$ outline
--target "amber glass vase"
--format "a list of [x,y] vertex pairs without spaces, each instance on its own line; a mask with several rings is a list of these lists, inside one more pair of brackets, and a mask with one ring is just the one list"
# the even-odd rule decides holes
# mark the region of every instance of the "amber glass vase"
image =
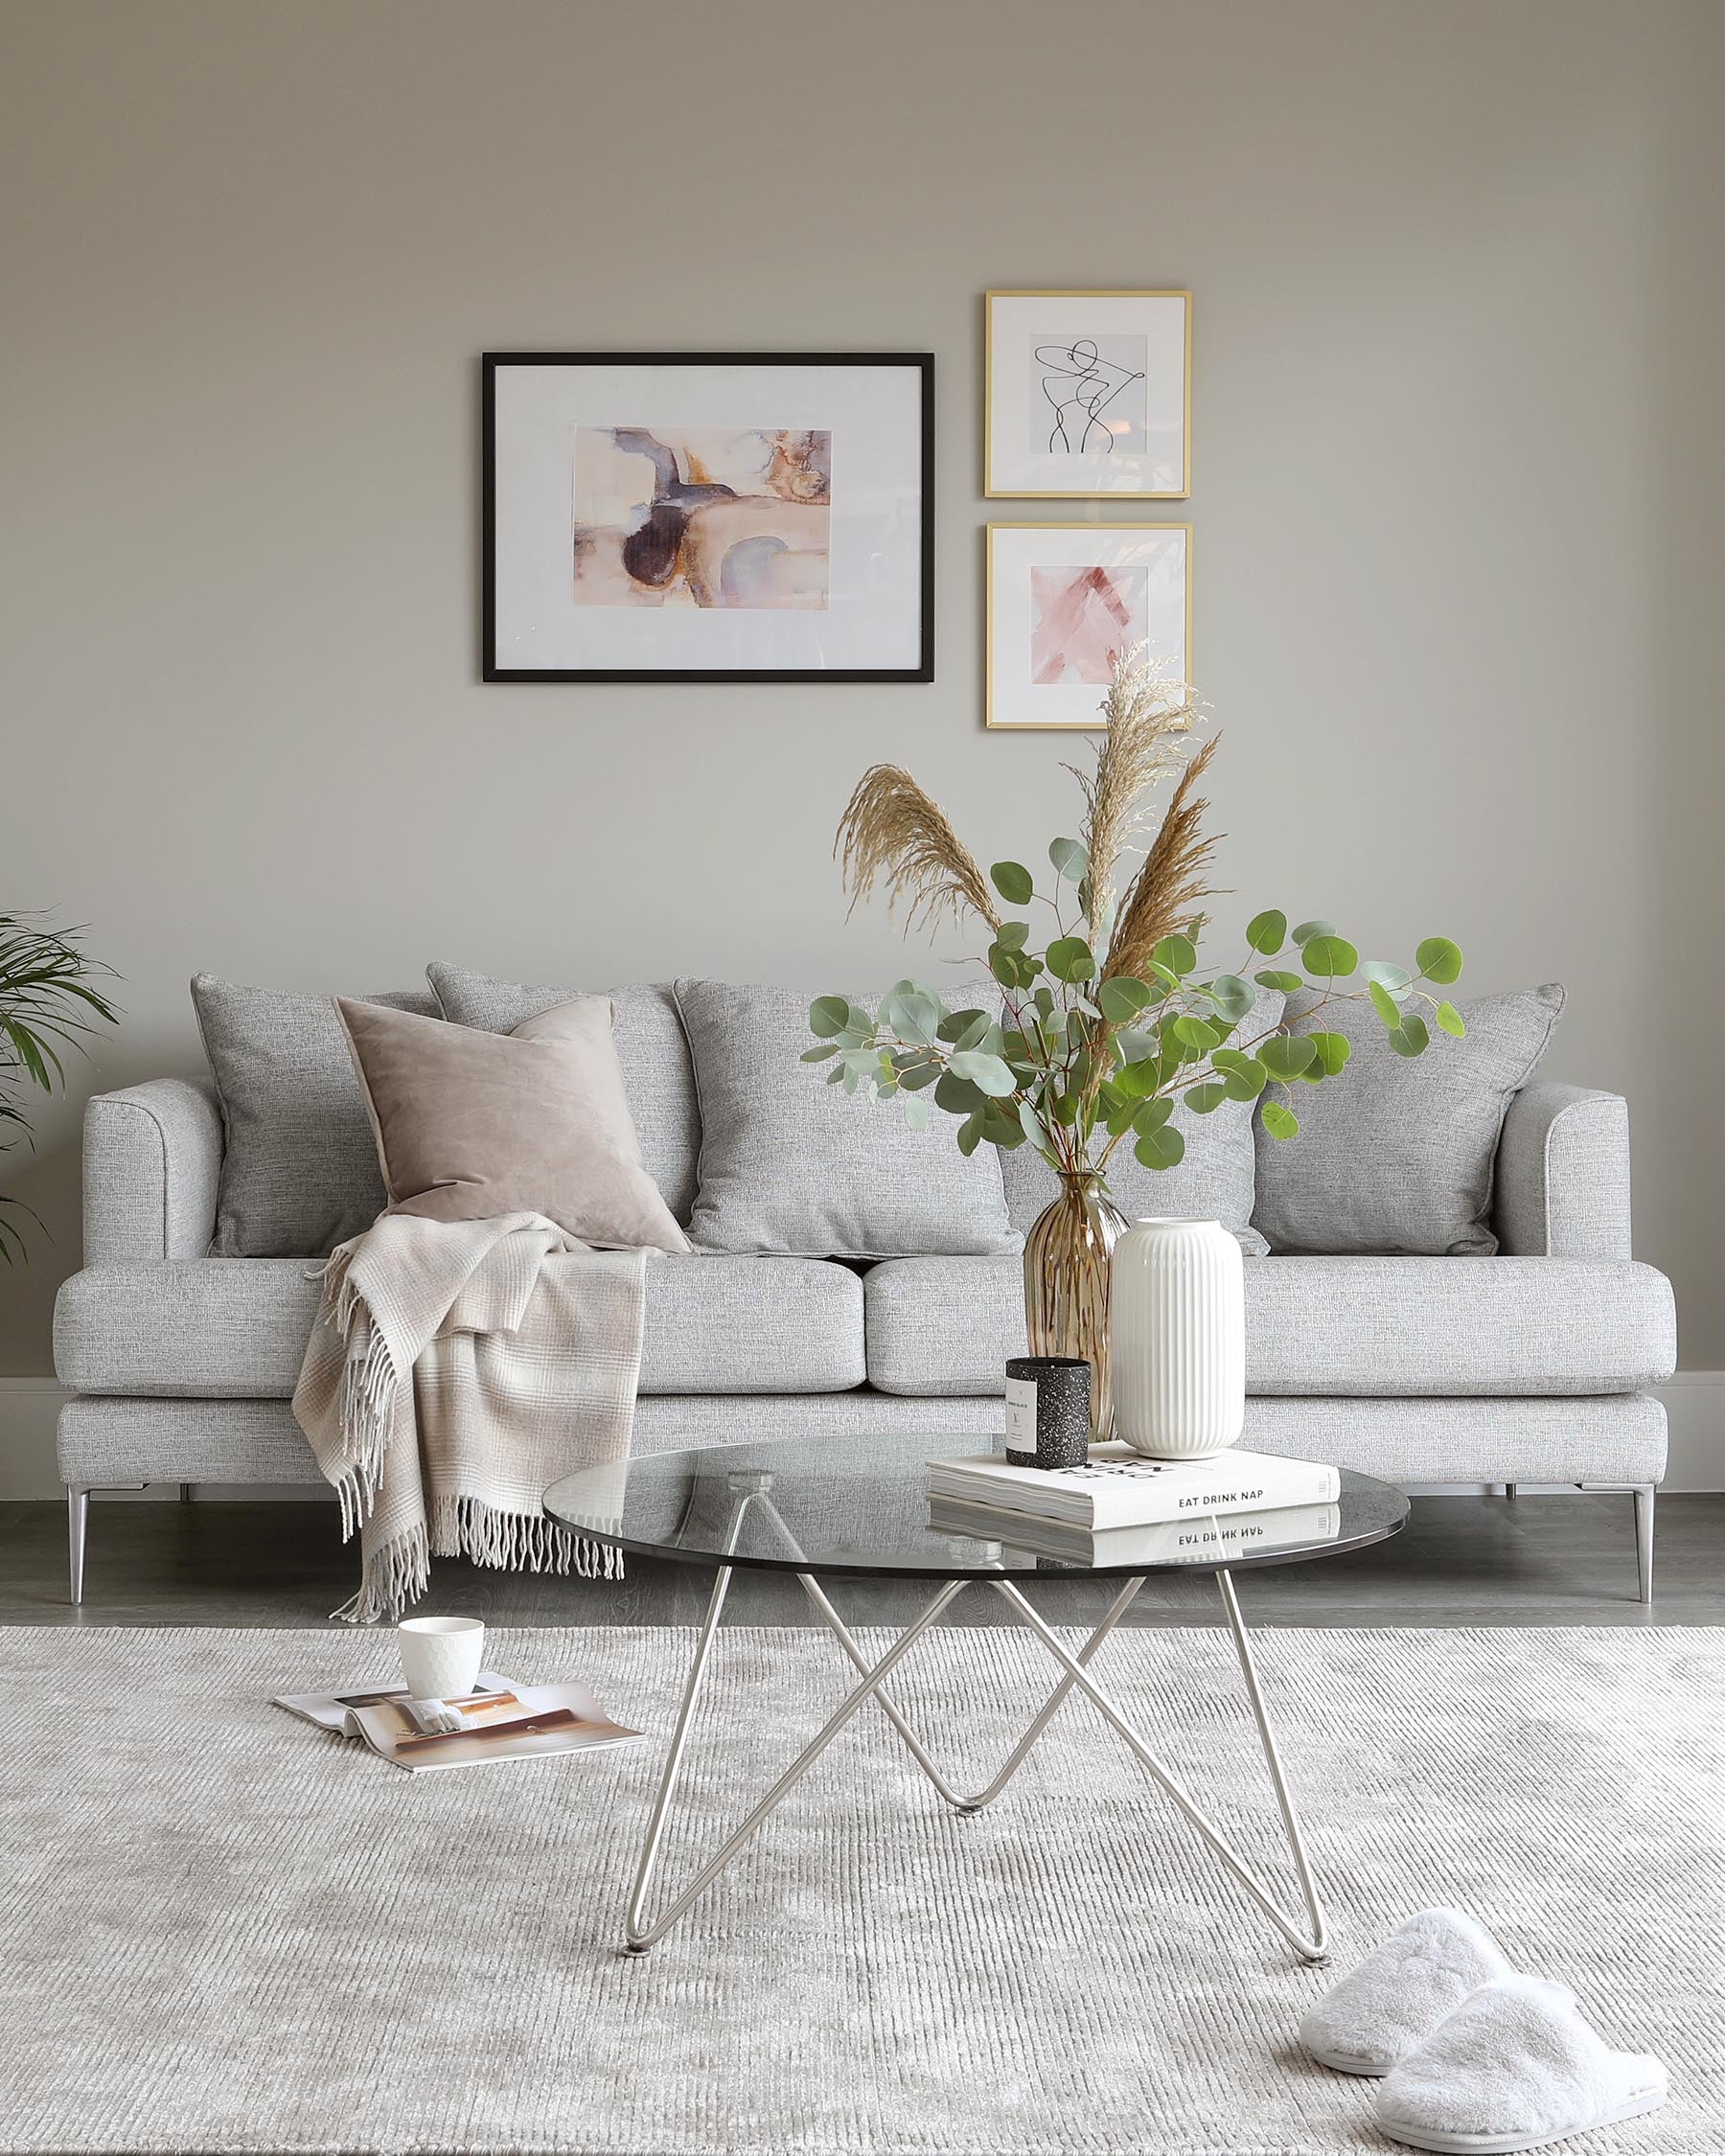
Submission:
[[1096,1174],[1061,1175],[1058,1194],[1028,1229],[1024,1255],[1024,1298],[1028,1347],[1031,1354],[1082,1357],[1092,1367],[1092,1434],[1098,1439],[1113,1437],[1115,1421],[1110,1380],[1110,1274],[1113,1248],[1129,1226]]

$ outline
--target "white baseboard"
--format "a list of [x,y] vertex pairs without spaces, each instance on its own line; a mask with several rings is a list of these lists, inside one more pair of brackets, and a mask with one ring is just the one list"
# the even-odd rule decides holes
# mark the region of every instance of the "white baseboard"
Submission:
[[[63,1494],[55,1465],[54,1424],[67,1392],[52,1379],[0,1376],[0,1502],[58,1498]],[[1668,1492],[1725,1492],[1725,1371],[1684,1370],[1656,1390],[1668,1408],[1670,1452],[1665,1489]],[[290,1497],[302,1502],[317,1494],[309,1486],[255,1486],[245,1489],[246,1497]],[[150,1498],[173,1498],[174,1485],[157,1485],[141,1494]]]

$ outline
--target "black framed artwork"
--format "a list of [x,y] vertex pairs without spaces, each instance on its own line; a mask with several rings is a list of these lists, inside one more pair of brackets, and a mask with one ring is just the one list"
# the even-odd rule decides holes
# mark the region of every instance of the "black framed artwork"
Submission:
[[933,504],[932,356],[924,354],[488,354],[483,358],[483,678],[489,682],[927,682],[933,678]]

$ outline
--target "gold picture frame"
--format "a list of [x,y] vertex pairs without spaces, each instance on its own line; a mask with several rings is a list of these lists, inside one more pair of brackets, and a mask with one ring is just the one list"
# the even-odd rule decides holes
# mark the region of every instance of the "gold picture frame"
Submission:
[[[1119,619],[1121,645],[1138,642],[1141,630],[1152,650],[1189,679],[1192,674],[1192,525],[1184,522],[1055,523],[1006,521],[987,525],[986,590],[985,725],[990,730],[1103,730],[1100,705],[1107,687],[1103,628],[1077,618],[1070,651],[1049,654],[1070,660],[1077,678],[1036,681],[1031,677],[1039,638],[1048,633],[1034,612],[1034,577],[1065,569],[1108,571],[1116,585],[1120,569],[1144,571],[1143,617]],[[1017,695],[1035,700],[1019,708],[1030,715],[1001,716],[1013,652],[1019,653],[1024,674]],[[1178,649],[1167,630],[1170,618],[1178,624]],[[1002,583],[1009,578],[1013,586],[1002,595]]]
[[[984,496],[993,499],[1185,500],[1191,489],[1192,294],[1184,288],[991,289],[985,293]],[[1049,376],[1037,375],[1050,431],[1047,451],[1030,449],[1032,415],[1028,385],[1032,357],[1062,337],[1071,341]],[[1118,399],[1134,379],[1142,380],[1141,419],[1104,417],[1105,409],[1125,412]],[[1026,366],[1009,370],[996,345],[1009,339]],[[1141,346],[1142,369],[1133,369],[1128,343]],[[1137,433],[1140,446],[1122,451],[1118,440]],[[1069,396],[1047,388],[1050,379],[1070,391]],[[1116,348],[1112,356],[1098,348],[1111,341]],[[1069,476],[1071,484],[1047,484]]]

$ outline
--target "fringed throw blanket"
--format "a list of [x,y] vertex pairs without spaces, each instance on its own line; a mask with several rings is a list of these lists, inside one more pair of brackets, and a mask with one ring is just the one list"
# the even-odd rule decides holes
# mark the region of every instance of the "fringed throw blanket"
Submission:
[[323,1291],[293,1400],[294,1414],[341,1501],[344,1537],[359,1532],[363,1571],[357,1594],[335,1615],[363,1623],[393,1616],[426,1590],[431,1555],[463,1555],[486,1565],[618,1576],[621,1553],[573,1536],[543,1514],[542,1492],[564,1475],[628,1456],[643,1327],[645,1252],[590,1250],[540,1214],[519,1213],[452,1224],[391,1214],[334,1252],[323,1271]]

